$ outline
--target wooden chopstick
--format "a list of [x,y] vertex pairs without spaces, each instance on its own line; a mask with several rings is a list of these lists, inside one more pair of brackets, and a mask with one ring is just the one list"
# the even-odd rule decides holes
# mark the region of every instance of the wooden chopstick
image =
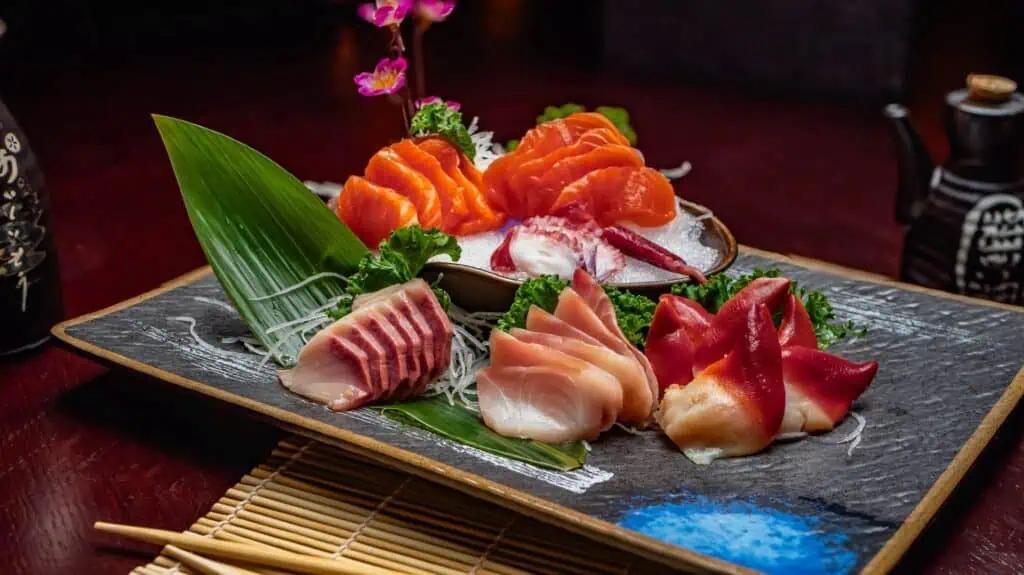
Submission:
[[163,553],[172,558],[204,575],[242,575],[243,572],[235,568],[200,556],[182,549],[173,545],[168,545],[163,549]]
[[100,522],[95,522],[94,528],[101,531],[159,545],[171,545],[192,551],[253,564],[271,566],[309,575],[388,575],[389,571],[341,557],[334,559],[307,556],[267,547],[218,540],[189,533],[181,533],[164,530]]

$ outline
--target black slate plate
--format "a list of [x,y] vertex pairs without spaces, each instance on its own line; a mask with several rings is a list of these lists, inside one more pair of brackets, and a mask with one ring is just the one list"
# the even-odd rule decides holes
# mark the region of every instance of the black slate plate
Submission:
[[[145,296],[54,328],[55,334],[67,344],[92,355],[247,408],[275,419],[280,425],[335,444],[681,568],[726,572],[815,573],[888,572],[940,507],[1024,392],[1024,375],[1019,374],[1024,356],[1024,315],[1019,311],[854,277],[743,253],[735,264],[736,271],[775,266],[804,285],[826,291],[843,319],[854,319],[870,328],[867,338],[838,345],[832,351],[854,360],[878,359],[882,364],[875,382],[853,408],[867,420],[860,445],[828,443],[847,435],[856,425],[851,418],[829,436],[778,444],[755,456],[695,467],[657,433],[610,432],[595,443],[586,468],[568,473],[553,472],[498,458],[387,420],[368,410],[336,414],[283,390],[270,367],[258,367],[259,359],[222,339],[248,333],[211,273],[195,273]],[[189,331],[194,320],[196,334],[207,343],[198,343]]]

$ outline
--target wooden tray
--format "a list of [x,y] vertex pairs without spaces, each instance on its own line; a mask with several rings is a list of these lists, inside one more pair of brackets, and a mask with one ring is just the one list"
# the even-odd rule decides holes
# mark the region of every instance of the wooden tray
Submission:
[[[755,569],[767,572],[883,573],[891,569],[938,510],[1024,393],[1024,315],[1022,310],[896,284],[854,272],[744,249],[733,268],[776,267],[808,287],[826,290],[841,317],[869,326],[868,337],[837,346],[835,351],[853,360],[878,359],[882,365],[875,383],[853,408],[868,420],[859,447],[848,454],[849,444],[832,444],[856,426],[850,419],[830,436],[779,444],[755,456],[695,467],[657,433],[611,432],[595,443],[586,468],[568,473],[552,472],[495,457],[388,420],[368,410],[336,414],[283,390],[270,367],[257,368],[258,358],[220,340],[247,333],[209,270],[199,270],[148,294],[56,327],[53,333],[65,343],[94,356],[243,407],[277,420],[279,425],[390,466],[427,478],[666,564],[701,571],[737,573]],[[197,343],[189,329],[192,321],[205,344]]]

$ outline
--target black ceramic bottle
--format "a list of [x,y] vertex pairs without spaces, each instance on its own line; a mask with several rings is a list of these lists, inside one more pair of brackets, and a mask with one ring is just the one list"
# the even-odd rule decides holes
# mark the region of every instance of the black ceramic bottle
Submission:
[[1024,172],[1020,166],[1022,137],[1024,133],[1024,95],[1017,93],[1014,81],[1000,77],[971,75],[967,88],[950,92],[946,98],[945,117],[950,153],[945,165],[936,168],[902,106],[890,105],[885,112],[893,123],[900,156],[900,184],[897,195],[896,219],[907,226],[901,274],[903,280],[946,291],[1018,305],[1024,304]]
[[4,104],[0,100],[0,356],[8,357],[37,348],[48,340],[51,327],[63,318],[62,294],[57,262],[57,256],[50,227],[49,200],[42,173],[23,133]]

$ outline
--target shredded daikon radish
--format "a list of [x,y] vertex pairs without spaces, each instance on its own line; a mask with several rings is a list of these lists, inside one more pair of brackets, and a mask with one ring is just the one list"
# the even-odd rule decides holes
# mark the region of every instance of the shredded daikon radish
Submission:
[[633,435],[638,435],[642,432],[638,429],[624,424],[617,422],[613,425]]
[[276,298],[301,288],[315,281],[326,278],[338,279],[346,283],[348,280],[345,276],[332,272],[322,272],[311,276],[293,285],[274,293],[249,299],[250,302],[263,301]]
[[453,406],[457,402],[471,410],[479,412],[474,389],[470,389],[475,385],[477,372],[489,364],[489,345],[487,341],[487,334],[494,326],[497,319],[501,314],[485,312],[470,313],[453,305],[449,312],[453,327],[452,352],[450,363],[445,373],[428,387],[427,394],[432,396],[444,395]]
[[592,448],[589,442],[585,440],[581,440],[581,442],[583,446],[588,453],[592,451]]
[[853,451],[858,447],[862,439],[862,435],[857,435],[853,442],[850,445],[847,451],[848,457],[852,456]]
[[478,117],[474,117],[467,129],[475,148],[475,157],[473,163],[479,170],[484,171],[495,160],[506,153],[503,146],[493,142],[493,132],[489,131],[479,131],[478,121]]
[[778,434],[774,439],[776,441],[789,441],[801,439],[807,437],[809,433],[801,431],[791,432]]
[[670,169],[665,169],[659,170],[667,179],[679,179],[687,175],[692,170],[692,166],[688,161],[684,161],[678,168]]
[[857,427],[850,433],[841,439],[835,440],[830,440],[823,438],[821,441],[825,443],[834,444],[842,444],[858,440],[866,426],[866,420],[863,416],[851,410],[848,414],[857,421]]

